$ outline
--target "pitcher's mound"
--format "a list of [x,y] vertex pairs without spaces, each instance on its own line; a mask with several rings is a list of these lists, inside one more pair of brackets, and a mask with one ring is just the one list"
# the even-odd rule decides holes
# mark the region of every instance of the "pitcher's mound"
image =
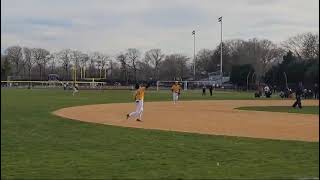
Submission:
[[[133,119],[126,120],[126,114],[135,110],[135,103],[103,104],[79,106],[66,108],[55,111],[54,114],[67,118],[81,121],[137,128],[154,129],[207,134],[236,136],[288,140],[315,141],[319,141],[319,115],[272,112],[244,111],[234,109],[234,108],[244,106],[291,106],[292,100],[217,100],[213,101],[181,101],[176,104],[169,102],[144,102],[143,122],[138,122]],[[311,101],[304,101],[304,105],[315,105],[319,106],[319,101]]]

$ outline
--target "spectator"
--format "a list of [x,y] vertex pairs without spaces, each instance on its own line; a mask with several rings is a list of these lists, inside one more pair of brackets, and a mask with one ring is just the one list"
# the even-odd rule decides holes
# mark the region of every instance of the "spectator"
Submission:
[[276,87],[277,89],[276,85],[273,85],[273,93],[276,93]]
[[206,87],[207,86],[203,85],[202,90],[202,96],[205,96],[206,94]]
[[285,98],[285,93],[282,91],[280,91],[279,95],[281,98]]
[[289,91],[288,98],[292,98],[293,94],[292,89],[289,89]]
[[315,83],[314,86],[313,90],[314,96],[315,99],[319,99],[319,88],[317,83]]
[[305,89],[303,91],[303,95],[302,95],[304,99],[307,99],[308,91],[309,90]]
[[269,98],[270,98],[272,92],[271,91],[268,85],[267,84],[264,88],[264,92],[266,97]]
[[286,88],[284,91],[284,98],[289,98],[289,94],[290,94],[289,88]]
[[210,96],[212,96],[213,86],[212,84],[210,87],[209,85]]
[[311,89],[309,89],[307,95],[308,99],[312,99],[313,97],[313,93]]

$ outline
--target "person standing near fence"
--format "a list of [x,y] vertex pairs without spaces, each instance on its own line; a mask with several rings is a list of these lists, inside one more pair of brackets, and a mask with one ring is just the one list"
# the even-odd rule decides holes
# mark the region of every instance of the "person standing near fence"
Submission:
[[294,109],[298,104],[298,106],[301,110],[302,106],[301,101],[301,97],[303,94],[303,87],[302,82],[299,82],[298,86],[296,88],[295,92],[296,100],[292,106]]
[[275,95],[277,87],[276,85],[273,85],[273,92]]
[[203,85],[202,90],[202,96],[205,96],[206,94],[206,87],[207,86]]
[[210,87],[209,85],[210,96],[212,96],[213,89],[213,85],[211,85]]
[[317,99],[319,99],[319,88],[317,83],[315,83],[314,86],[313,90],[314,94],[314,98]]

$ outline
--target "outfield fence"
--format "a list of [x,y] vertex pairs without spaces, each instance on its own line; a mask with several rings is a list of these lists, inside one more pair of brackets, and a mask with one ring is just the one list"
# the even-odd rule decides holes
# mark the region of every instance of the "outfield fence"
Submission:
[[[1,81],[1,87],[4,88],[63,88],[64,86],[68,87],[72,87],[74,82],[75,81]],[[101,87],[105,85],[105,82],[90,82],[80,81],[75,83],[78,84],[79,87],[84,88],[97,88]]]
[[[17,80],[14,80],[10,81],[1,81],[1,88],[10,88],[31,89],[48,89],[52,88],[71,89],[73,88],[74,81],[27,81]],[[101,89],[120,90],[133,90],[135,86],[131,85],[125,85],[127,86],[119,85],[109,84],[105,82],[100,82],[76,81],[76,85],[77,84],[79,89],[85,90],[97,90]],[[155,87],[150,87],[151,90],[155,89]]]
[[[65,89],[72,89],[75,81],[35,81],[13,80],[7,80],[5,81],[1,81],[1,88],[10,88],[33,89],[48,89],[53,88],[60,89],[58,88]],[[226,83],[221,85],[217,84],[213,81],[178,81],[181,86],[183,90],[199,90],[206,86],[207,90],[211,86],[213,86],[213,90],[232,91],[238,90],[231,85]],[[104,82],[82,81],[76,81],[75,83],[78,85],[79,89],[96,90],[102,89],[119,90],[134,90],[134,84],[127,85],[123,85],[111,83]],[[150,90],[170,90],[175,81],[157,81],[157,83],[149,87]]]
[[[178,81],[178,82],[183,90],[187,90],[200,89],[204,87],[209,88],[211,85],[215,90],[215,88],[220,89],[234,89],[234,86],[228,83],[222,84],[216,81]],[[157,81],[156,88],[158,90],[163,90],[170,89],[171,87],[176,81]]]

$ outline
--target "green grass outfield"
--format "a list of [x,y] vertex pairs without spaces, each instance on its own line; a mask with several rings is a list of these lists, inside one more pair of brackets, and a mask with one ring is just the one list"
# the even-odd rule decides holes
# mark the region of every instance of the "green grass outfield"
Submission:
[[[51,112],[64,107],[87,104],[131,102],[133,93],[129,91],[82,91],[76,96],[71,96],[71,91],[53,90],[1,89],[1,178],[32,179],[128,179],[147,179],[158,178],[171,179],[175,178],[186,179],[243,178],[264,179],[277,178],[310,178],[319,177],[319,143],[275,140],[205,135],[129,128],[87,123],[65,119],[52,115]],[[212,97],[202,97],[200,91],[189,91],[181,96],[184,100],[201,99],[252,99],[253,93],[242,93],[218,92]],[[170,92],[147,92],[146,101],[160,101],[171,100]]]
[[281,112],[293,113],[310,114],[319,114],[319,107],[317,106],[304,106],[302,107],[304,108],[300,109],[284,106],[254,106],[249,107],[240,107],[235,109],[244,110],[261,111]]

